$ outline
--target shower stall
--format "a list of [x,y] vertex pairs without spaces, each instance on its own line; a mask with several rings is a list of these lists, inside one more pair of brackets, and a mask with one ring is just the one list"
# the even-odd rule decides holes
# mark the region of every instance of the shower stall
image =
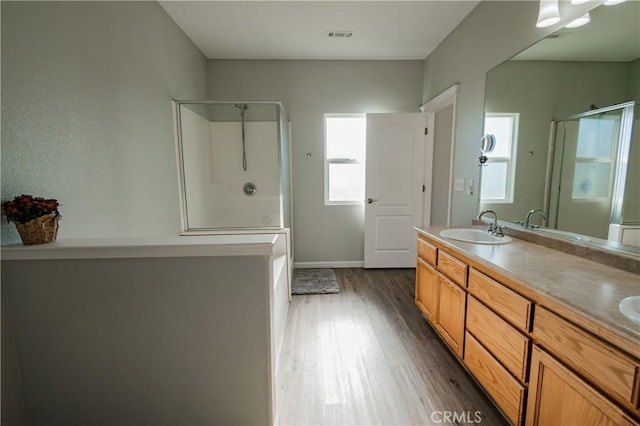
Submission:
[[276,101],[265,102],[175,101],[174,107],[179,175],[180,180],[182,229],[183,235],[216,233],[267,232],[283,229],[292,229],[289,126],[283,105]]
[[611,241],[611,229],[624,225],[626,229],[638,228],[640,223],[639,186],[640,155],[637,122],[634,126],[634,114],[635,102],[631,101],[582,113],[556,123],[552,143],[555,149],[551,151],[548,178],[548,195],[549,227]]

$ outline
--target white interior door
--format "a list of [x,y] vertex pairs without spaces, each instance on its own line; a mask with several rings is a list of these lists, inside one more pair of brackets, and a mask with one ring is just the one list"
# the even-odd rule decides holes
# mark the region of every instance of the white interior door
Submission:
[[366,268],[399,267],[415,267],[416,249],[416,236],[412,226],[421,225],[423,204],[426,189],[430,189],[425,180],[425,115],[418,113],[412,114],[367,114],[366,188],[365,217],[365,243],[364,264]]

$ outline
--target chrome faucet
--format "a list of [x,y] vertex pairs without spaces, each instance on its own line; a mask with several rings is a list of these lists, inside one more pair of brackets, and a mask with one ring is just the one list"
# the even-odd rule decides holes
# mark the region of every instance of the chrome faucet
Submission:
[[526,221],[524,225],[526,229],[527,228],[533,227],[536,225],[530,225],[530,220],[532,216],[536,213],[540,213],[542,216],[543,220],[547,221],[547,216],[543,210],[539,209],[532,209],[527,213],[526,217]]
[[487,233],[498,236],[503,236],[503,231],[501,226],[498,226],[497,221],[497,215],[495,211],[491,210],[485,210],[479,214],[477,218],[478,220],[482,220],[482,217],[486,214],[493,214],[493,223],[489,225],[488,230],[487,228]]

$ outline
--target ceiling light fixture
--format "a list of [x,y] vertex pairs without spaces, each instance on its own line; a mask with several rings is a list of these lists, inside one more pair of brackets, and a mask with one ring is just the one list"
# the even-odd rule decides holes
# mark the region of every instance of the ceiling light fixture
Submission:
[[566,25],[564,26],[567,28],[576,28],[585,25],[590,22],[590,15],[588,11],[587,13],[578,18]]
[[578,5],[586,3],[590,1],[591,0],[571,0],[571,4],[574,5]]
[[539,13],[537,22],[535,27],[542,28],[548,27],[560,21],[560,17],[558,4],[558,0],[539,0]]
[[608,0],[603,3],[605,6],[609,6],[616,5],[622,3],[627,0]]

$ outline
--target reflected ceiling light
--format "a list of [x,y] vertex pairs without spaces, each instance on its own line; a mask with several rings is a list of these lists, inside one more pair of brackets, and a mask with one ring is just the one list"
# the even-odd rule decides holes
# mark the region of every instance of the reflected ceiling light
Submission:
[[590,1],[591,0],[571,0],[571,4],[574,5],[578,5],[586,3]]
[[539,13],[537,22],[535,27],[542,28],[547,27],[552,25],[560,21],[560,17],[558,4],[558,0],[539,0]]
[[603,4],[607,6],[617,5],[618,4],[622,3],[627,0],[608,0],[603,3]]
[[576,28],[585,25],[590,22],[590,15],[588,11],[587,13],[578,18],[566,25],[564,26],[567,28]]

